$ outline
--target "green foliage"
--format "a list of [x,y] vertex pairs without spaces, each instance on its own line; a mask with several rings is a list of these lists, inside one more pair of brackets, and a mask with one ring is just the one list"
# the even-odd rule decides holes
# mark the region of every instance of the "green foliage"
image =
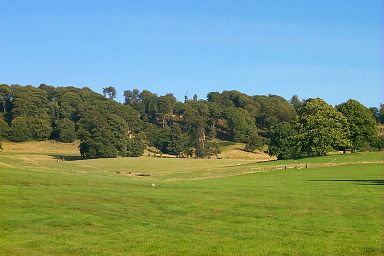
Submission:
[[163,153],[167,153],[167,147],[170,141],[170,129],[167,127],[162,128],[154,127],[153,127],[150,132],[149,136],[150,140],[150,145],[152,145],[157,149]]
[[339,149],[344,150],[350,147],[348,124],[347,120],[343,115],[321,99],[311,99],[306,101],[300,110],[299,113],[295,128],[298,134],[298,139],[301,145],[301,151],[307,156],[316,156],[323,155],[331,149]]
[[[81,138],[81,151],[85,157],[105,157],[126,156],[127,138],[136,137],[157,148],[162,152],[181,156],[194,154],[198,157],[205,157],[211,154],[210,141],[222,140],[245,143],[245,150],[251,152],[262,145],[268,132],[282,122],[293,123],[301,155],[318,155],[334,149],[342,150],[350,147],[345,127],[349,127],[354,149],[365,149],[378,144],[372,133],[372,121],[367,129],[357,130],[367,118],[360,116],[349,123],[356,122],[355,126],[348,125],[343,118],[323,106],[314,107],[317,111],[309,110],[310,100],[303,104],[295,94],[290,102],[279,96],[274,95],[262,96],[251,96],[237,91],[209,92],[206,100],[193,99],[180,102],[170,93],[160,96],[148,90],[140,91],[136,89],[124,91],[125,105],[115,101],[116,89],[110,86],[103,89],[104,96],[88,88],[58,87],[42,84],[37,88],[31,86],[7,85],[0,85],[0,114],[4,119],[0,124],[0,135],[13,141],[44,140],[49,138],[71,143],[76,137],[76,127]],[[372,108],[370,114],[381,120],[383,105],[380,109]],[[280,154],[284,157],[297,154],[289,153]],[[97,116],[89,117],[90,113],[97,113]],[[296,115],[300,115],[296,122]],[[365,108],[364,115],[368,114]],[[100,121],[99,127],[95,124]],[[360,109],[364,108],[361,104]]]
[[189,139],[187,135],[188,134],[183,133],[180,126],[176,123],[173,123],[170,129],[170,134],[169,140],[166,147],[166,152],[173,155],[180,156],[187,151],[189,144]]
[[257,128],[254,120],[246,110],[240,108],[230,107],[226,111],[225,115],[228,122],[228,132],[231,138],[235,141],[246,143],[250,141],[257,133]]
[[380,113],[378,108],[376,107],[370,107],[369,110],[371,113],[377,124],[378,123],[379,125],[380,121]]
[[48,104],[47,93],[43,90],[31,86],[27,86],[11,85],[12,97],[12,117],[13,119],[20,116],[26,116],[30,117],[37,116],[41,116],[47,114]]
[[43,115],[31,118],[28,119],[29,123],[29,126],[31,130],[32,139],[37,140],[45,140],[49,139],[53,131],[50,118],[46,113],[45,115]]
[[132,91],[130,90],[125,90],[124,92],[125,104],[130,106],[134,108],[134,109],[138,109],[139,104],[141,100],[140,97],[140,93],[138,89],[133,89]]
[[68,118],[69,119],[74,122],[78,120],[78,112],[80,108],[82,101],[80,96],[78,92],[74,92],[69,90],[64,92],[63,93],[61,97],[60,97],[58,101],[59,109],[58,114],[60,119]]
[[295,96],[294,94],[290,100],[291,107],[292,106],[295,110],[296,112],[299,111],[300,108],[302,107],[303,103],[296,94]]
[[89,111],[78,123],[78,130],[80,141],[79,149],[82,156],[88,158],[96,158],[117,157],[119,152],[118,148],[120,145],[120,141],[116,140],[113,134],[112,130],[105,117],[100,114],[100,112],[93,111]]
[[116,98],[116,90],[113,86],[109,86],[105,88],[103,88],[103,93],[104,97],[106,97],[111,100],[112,100]]
[[4,138],[2,139],[8,138],[8,135],[10,131],[10,128],[4,119],[0,117],[0,138]]
[[11,141],[18,142],[22,142],[31,139],[32,135],[32,131],[31,131],[28,118],[25,116],[19,116],[12,120],[10,130],[8,137]]
[[58,121],[57,125],[57,129],[59,138],[59,141],[68,143],[72,142],[76,140],[76,136],[75,123],[69,119],[68,118],[64,118],[64,119]]
[[291,123],[294,120],[295,116],[294,110],[290,104],[283,98],[279,96],[273,95],[269,95],[267,96],[255,96],[254,99],[260,106],[260,113],[256,116],[256,120],[257,124],[260,128],[267,129],[279,123],[283,122],[287,122]]
[[154,122],[156,121],[156,114],[158,110],[157,102],[159,97],[155,94],[147,90],[143,90],[140,94],[139,97],[140,101],[139,108],[138,110],[142,113],[146,115],[147,115],[148,120]]
[[206,134],[206,130],[208,125],[209,113],[209,108],[207,104],[203,101],[190,100],[185,103],[185,108],[183,118],[183,124],[189,135],[191,143],[191,146],[195,148],[195,153],[196,157],[201,158],[206,156],[205,149]]
[[187,134],[183,133],[179,124],[175,123],[170,127],[165,127],[160,129],[158,128],[152,128],[151,132],[150,137],[151,144],[157,148],[160,152],[180,156],[185,154],[189,145],[189,139]]
[[115,114],[111,114],[106,117],[110,130],[113,140],[112,142],[117,150],[119,155],[121,156],[125,156],[127,148],[126,141],[128,137],[128,126],[126,122],[122,117]]
[[252,152],[256,149],[263,146],[264,141],[262,137],[256,132],[253,132],[249,137],[248,141],[246,142],[244,150],[247,152]]
[[352,143],[352,150],[356,150],[361,149],[368,147],[373,143],[376,136],[376,122],[370,110],[363,106],[362,104],[355,100],[350,99],[347,102],[337,106],[337,110],[343,114],[347,118],[350,135],[349,138]]
[[126,156],[131,157],[138,157],[143,155],[145,147],[145,144],[139,139],[135,138],[131,138],[127,140],[127,145]]
[[8,85],[4,84],[1,84],[0,87],[0,112],[2,115],[6,120],[10,120],[11,116],[12,105],[11,104],[12,93],[11,89]]
[[301,155],[300,149],[301,150],[300,143],[297,132],[291,124],[284,122],[279,124],[272,127],[268,134],[269,144],[268,150],[268,154],[272,156],[274,155],[279,159],[285,159],[296,158]]
[[342,114],[320,99],[311,99],[304,102],[303,106],[300,107],[297,120],[291,125],[287,123],[280,124],[273,127],[268,134],[269,140],[269,149],[268,151],[270,155],[275,155],[280,159],[286,159],[307,156],[319,156],[324,154],[331,150],[345,150],[351,147],[351,143],[349,139],[350,134],[347,120]]
[[384,104],[380,104],[379,114],[379,118],[378,118],[381,124],[383,124],[384,122]]
[[215,141],[207,141],[207,143],[205,145],[206,148],[204,149],[206,150],[205,155],[209,157],[212,156],[216,156],[216,157],[221,153],[221,149],[219,144]]

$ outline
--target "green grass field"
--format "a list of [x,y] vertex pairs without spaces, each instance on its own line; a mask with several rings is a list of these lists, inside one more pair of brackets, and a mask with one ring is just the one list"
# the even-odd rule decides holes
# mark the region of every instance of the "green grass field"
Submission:
[[[0,157],[0,255],[384,255],[384,156],[383,152],[339,155],[289,161],[273,161],[262,163],[238,159],[207,160],[185,159],[162,159],[150,157],[84,160],[79,160],[75,146],[48,142],[5,145]],[[310,168],[249,173],[255,169],[308,162]],[[129,176],[129,172],[149,173],[150,177]],[[326,167],[326,162],[339,165]]]

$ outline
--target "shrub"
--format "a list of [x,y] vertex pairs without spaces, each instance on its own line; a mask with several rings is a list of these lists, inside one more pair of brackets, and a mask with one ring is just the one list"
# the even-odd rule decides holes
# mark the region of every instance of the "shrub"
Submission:
[[138,157],[144,154],[145,144],[140,140],[136,138],[132,138],[127,140],[127,156],[130,157]]

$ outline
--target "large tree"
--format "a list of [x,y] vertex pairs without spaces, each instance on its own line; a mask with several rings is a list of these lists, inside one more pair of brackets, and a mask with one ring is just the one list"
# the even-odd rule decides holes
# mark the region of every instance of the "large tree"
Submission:
[[185,103],[185,108],[183,116],[183,124],[186,131],[189,135],[193,145],[196,149],[195,153],[197,157],[205,157],[206,153],[205,151],[206,133],[207,125],[208,127],[209,111],[208,105],[205,101],[199,100],[200,101],[190,100]]
[[269,143],[268,152],[269,156],[275,156],[279,159],[285,159],[296,158],[301,155],[301,144],[298,140],[297,132],[294,128],[294,126],[286,122],[283,122],[272,127],[268,134],[268,145]]
[[110,157],[118,157],[118,150],[115,139],[111,128],[106,119],[100,112],[94,111],[89,111],[84,113],[78,124],[80,143],[79,147],[81,155],[87,158]]
[[106,97],[111,100],[115,99],[116,97],[116,90],[113,86],[110,86],[103,88],[103,93],[104,97]]
[[340,150],[344,150],[350,146],[348,124],[347,119],[338,111],[321,99],[317,98],[318,99],[310,99],[304,102],[303,106],[299,109],[298,118],[296,124],[296,129],[298,133],[298,139],[301,144],[301,151],[308,156],[316,156],[323,155],[328,151],[333,149]]
[[352,150],[356,150],[366,148],[374,143],[377,133],[376,122],[372,114],[372,112],[360,103],[358,101],[350,99],[346,102],[337,106],[337,110],[343,114],[346,118],[348,122],[348,126],[350,133],[349,137],[352,143]]

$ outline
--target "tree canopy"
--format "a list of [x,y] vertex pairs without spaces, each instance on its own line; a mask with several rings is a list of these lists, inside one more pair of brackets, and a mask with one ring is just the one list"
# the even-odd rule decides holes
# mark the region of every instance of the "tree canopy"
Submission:
[[346,117],[350,133],[349,137],[352,143],[352,149],[356,150],[364,148],[371,146],[374,142],[377,135],[376,132],[376,122],[370,110],[357,101],[351,99],[346,102],[341,104],[336,107],[339,112],[340,112]]
[[154,147],[161,152],[178,156],[208,157],[216,154],[220,151],[217,141],[222,140],[245,143],[244,150],[251,152],[266,143],[270,146],[268,152],[281,158],[291,158],[324,154],[329,150],[344,150],[349,148],[357,150],[381,145],[376,133],[376,122],[383,122],[383,107],[368,109],[356,101],[351,100],[334,108],[320,99],[301,100],[295,95],[288,101],[278,95],[248,95],[237,91],[209,92],[206,101],[195,96],[190,100],[178,101],[172,93],[158,95],[148,90],[124,90],[124,104],[116,101],[116,89],[110,85],[103,88],[102,94],[94,92],[89,87],[79,88],[70,86],[60,87],[42,84],[39,87],[1,84],[0,89],[0,138],[17,142],[32,140],[45,140],[50,139],[66,142],[80,141],[79,149],[83,157],[94,158],[98,157],[137,156],[141,154],[146,146]]

